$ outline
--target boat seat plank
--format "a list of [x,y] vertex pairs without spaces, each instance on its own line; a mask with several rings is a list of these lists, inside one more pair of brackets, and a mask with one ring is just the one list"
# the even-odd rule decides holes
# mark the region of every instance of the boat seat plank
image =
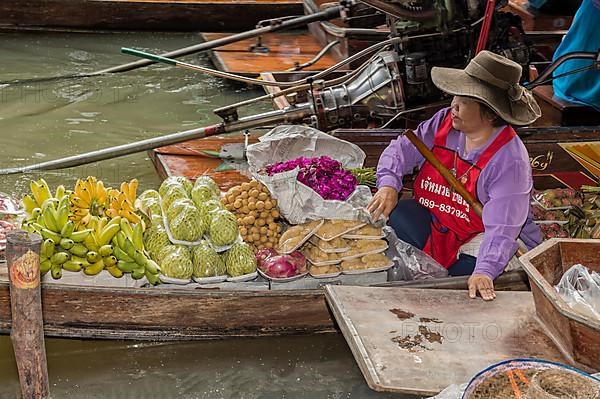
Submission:
[[416,395],[434,395],[451,384],[468,382],[477,372],[496,362],[516,357],[533,357],[562,362],[566,361],[544,332],[535,318],[534,304],[531,292],[498,292],[496,300],[490,302],[469,299],[465,291],[445,290],[331,286],[326,286],[326,298],[335,317],[369,386],[374,390]]
[[[250,39],[231,44],[209,52],[212,61],[219,70],[249,76],[256,76],[265,71],[284,71],[294,67],[296,63],[305,63],[312,60],[322,48],[314,37],[307,32],[291,35],[277,32],[263,35],[262,43],[270,48],[270,53],[253,52],[249,51],[250,46],[256,43],[256,39]],[[327,53],[315,63],[303,70],[323,70],[335,64],[337,60],[329,53]],[[202,33],[202,37],[207,41],[224,35]]]
[[[262,45],[269,48],[271,53],[297,54],[304,53],[318,53],[323,46],[316,41],[312,35],[295,32],[291,33],[287,32],[278,32],[263,35],[261,39]],[[257,39],[253,38],[240,41],[223,46],[218,47],[218,51],[225,51],[248,52],[251,46],[257,44]],[[234,33],[202,33],[201,36],[205,41],[210,41],[220,39],[231,35]]]

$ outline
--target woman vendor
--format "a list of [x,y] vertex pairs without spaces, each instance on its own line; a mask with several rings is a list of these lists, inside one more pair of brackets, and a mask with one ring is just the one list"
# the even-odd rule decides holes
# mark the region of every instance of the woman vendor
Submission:
[[[434,67],[431,72],[432,81],[441,90],[454,96],[450,107],[441,110],[428,120],[421,123],[414,133],[432,150],[435,155],[483,206],[483,213],[480,218],[467,203],[405,137],[394,139],[382,154],[377,169],[378,190],[368,208],[375,221],[383,215],[402,240],[423,250],[447,269],[450,275],[471,275],[468,282],[470,298],[476,298],[477,291],[485,301],[495,298],[493,280],[500,275],[516,252],[519,237],[529,249],[540,243],[542,234],[531,218],[530,198],[533,182],[527,150],[511,125],[528,125],[541,116],[540,109],[530,92],[519,85],[522,69],[519,64],[491,52],[482,51],[472,59],[464,70]],[[411,174],[416,167],[420,168],[413,185],[414,199],[398,200],[404,174]]]

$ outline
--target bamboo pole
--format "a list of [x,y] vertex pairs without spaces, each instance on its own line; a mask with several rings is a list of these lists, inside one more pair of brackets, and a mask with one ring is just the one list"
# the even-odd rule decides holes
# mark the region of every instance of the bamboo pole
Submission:
[[22,397],[28,399],[42,399],[49,398],[49,383],[44,338],[41,299],[40,274],[40,257],[41,237],[21,230],[16,230],[8,233],[6,254],[8,264],[12,317],[11,340],[13,345],[21,387]]

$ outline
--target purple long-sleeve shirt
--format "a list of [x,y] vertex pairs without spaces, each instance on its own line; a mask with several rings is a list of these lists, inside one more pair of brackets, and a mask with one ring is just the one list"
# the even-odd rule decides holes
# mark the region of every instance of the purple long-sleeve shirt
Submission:
[[[480,246],[474,273],[484,274],[494,279],[501,274],[511,257],[515,254],[518,247],[517,238],[521,238],[529,249],[539,244],[542,240],[540,229],[533,222],[530,201],[530,197],[533,186],[532,172],[527,151],[521,140],[516,136],[496,153],[481,172],[477,184],[477,195],[483,206],[484,235]],[[401,136],[391,142],[382,154],[377,169],[377,187],[390,186],[400,192],[403,175],[410,174],[424,163],[425,159],[408,139]],[[465,137],[463,133],[451,128],[447,140],[447,147],[455,151],[467,161],[475,163],[488,145],[492,143],[504,127],[496,131],[484,146],[472,150],[465,155]],[[419,125],[415,133],[431,150],[433,146],[434,136],[450,108],[446,108],[439,111],[432,117]]]

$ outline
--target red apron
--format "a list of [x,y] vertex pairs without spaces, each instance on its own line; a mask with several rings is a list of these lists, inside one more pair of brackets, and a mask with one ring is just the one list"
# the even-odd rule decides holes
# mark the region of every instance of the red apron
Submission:
[[[415,200],[430,211],[432,215],[431,232],[423,250],[447,269],[456,262],[459,248],[485,229],[481,217],[476,215],[467,202],[457,193],[453,191],[450,185],[445,179],[427,160],[417,175],[413,188]],[[477,181],[481,172],[496,152],[515,137],[517,133],[508,125],[482,153],[476,163],[472,164],[460,158],[456,152],[446,147],[446,141],[452,126],[450,111],[436,133],[434,139],[433,153],[449,170],[453,171],[458,180],[463,184],[473,197],[477,199]]]

